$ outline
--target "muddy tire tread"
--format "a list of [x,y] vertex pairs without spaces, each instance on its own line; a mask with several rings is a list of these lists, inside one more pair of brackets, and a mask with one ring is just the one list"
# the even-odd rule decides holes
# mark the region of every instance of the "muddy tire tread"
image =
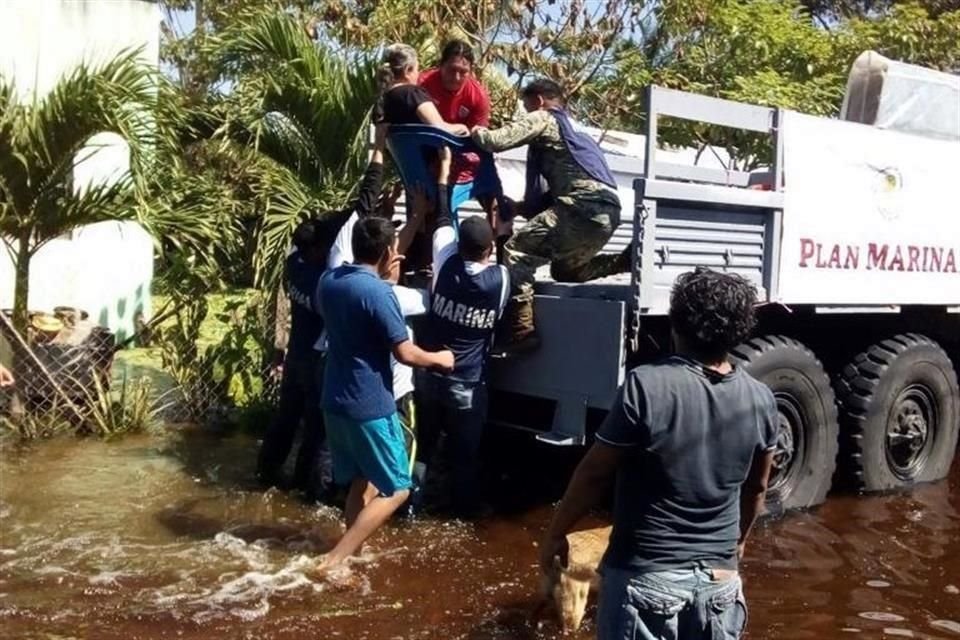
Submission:
[[[738,346],[730,352],[737,364],[748,367],[750,363],[776,349],[784,349],[798,353],[813,366],[803,372],[813,386],[821,391],[827,401],[823,402],[825,418],[835,434],[839,431],[839,410],[831,380],[822,363],[812,350],[799,341],[784,335],[773,334],[753,338]],[[821,467],[824,482],[817,492],[809,507],[823,502],[832,485],[832,479],[836,471],[838,442],[834,441],[832,448],[834,453]]]
[[858,490],[866,489],[863,445],[869,409],[882,378],[898,357],[911,348],[925,346],[938,350],[949,363],[949,358],[937,342],[923,335],[915,333],[905,333],[888,338],[870,346],[867,350],[857,355],[842,371],[837,382],[837,395],[843,408],[842,417],[841,440],[842,450],[847,451],[845,475],[854,488]]

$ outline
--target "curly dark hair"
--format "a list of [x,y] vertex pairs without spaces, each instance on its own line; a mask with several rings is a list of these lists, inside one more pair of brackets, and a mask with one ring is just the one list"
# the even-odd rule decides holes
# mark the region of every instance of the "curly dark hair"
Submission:
[[700,358],[711,360],[721,360],[736,346],[744,341],[755,327],[756,321],[754,308],[757,302],[757,291],[754,285],[740,275],[718,272],[699,266],[695,271],[682,274],[677,279],[672,290],[669,317],[675,331]]

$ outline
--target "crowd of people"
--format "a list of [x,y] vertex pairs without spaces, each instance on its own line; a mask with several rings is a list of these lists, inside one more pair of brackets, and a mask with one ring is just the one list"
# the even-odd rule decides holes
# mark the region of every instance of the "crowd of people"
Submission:
[[[285,272],[292,319],[278,412],[261,448],[258,473],[266,484],[276,484],[300,423],[305,425],[292,485],[321,495],[329,485],[351,482],[355,474],[341,465],[345,448],[355,453],[352,472],[378,489],[377,496],[398,496],[393,501],[362,498],[360,480],[347,496],[347,518],[350,525],[361,511],[357,505],[392,505],[391,512],[405,502],[414,477],[423,482],[443,433],[450,459],[452,506],[457,515],[472,517],[484,509],[478,485],[478,454],[486,411],[486,368],[493,349],[506,357],[536,348],[538,341],[533,320],[534,271],[548,263],[556,280],[583,281],[629,269],[624,255],[598,255],[619,223],[620,207],[615,180],[597,143],[573,124],[566,112],[560,87],[546,78],[529,83],[521,92],[527,115],[503,128],[489,130],[490,99],[473,72],[474,54],[466,42],[452,41],[444,47],[438,67],[421,73],[416,51],[404,44],[385,50],[373,153],[355,201],[343,210],[326,212],[298,226]],[[409,194],[405,224],[397,230],[391,219],[395,196],[381,200],[384,156],[389,126],[427,123],[456,136],[469,136],[479,151],[492,152],[529,145],[530,158],[527,190],[523,202],[501,201],[528,220],[524,228],[506,241],[502,265],[495,262],[497,234],[491,217],[468,217],[462,222],[450,207],[450,189],[473,182],[480,159],[477,152],[455,153],[444,147],[430,161],[436,184]],[[403,286],[399,280],[410,264],[404,259],[426,239],[430,282],[424,291]],[[368,443],[337,441],[343,432],[394,434]],[[341,315],[342,306],[359,290],[367,296],[351,301],[368,316]],[[423,314],[422,333],[413,341],[407,319]],[[387,466],[401,469],[394,478],[378,477]],[[378,275],[377,287],[359,276]],[[489,197],[484,205],[497,208],[498,200]],[[342,425],[343,416],[362,427]]]
[[[285,271],[292,323],[277,414],[263,441],[257,471],[264,484],[276,484],[300,424],[304,428],[292,484],[323,500],[344,486],[346,533],[318,564],[320,573],[342,565],[398,508],[417,503],[418,489],[433,475],[442,433],[449,466],[450,513],[467,518],[483,513],[479,451],[487,410],[487,367],[491,356],[516,357],[540,346],[533,315],[534,272],[545,264],[558,281],[584,281],[629,270],[628,254],[600,254],[619,223],[621,207],[614,177],[598,144],[569,118],[560,86],[547,78],[531,81],[520,92],[526,114],[499,129],[489,129],[490,100],[473,72],[474,55],[467,43],[455,41],[445,45],[437,68],[420,73],[416,51],[405,45],[388,46],[383,59],[383,90],[371,160],[355,200],[342,210],[325,212],[297,226]],[[599,628],[601,638],[738,637],[746,618],[736,565],[764,495],[776,429],[776,410],[771,392],[729,363],[726,354],[752,331],[756,291],[742,278],[701,269],[681,277],[674,288],[671,310],[676,356],[631,371],[593,445],[580,465],[542,545],[545,572],[566,556],[565,537],[616,477],[615,525],[605,563]],[[494,197],[482,203],[489,211],[504,208],[527,219],[523,229],[507,238],[498,264],[496,215],[459,218],[450,206],[450,190],[474,180],[480,156],[443,147],[428,162],[436,183],[408,190],[405,222],[399,228],[391,218],[397,193],[381,196],[389,126],[424,123],[470,139],[481,153],[528,146],[526,193],[521,203]],[[404,286],[405,256],[419,251],[428,256],[429,281],[424,289]],[[421,316],[414,338],[411,318]]]

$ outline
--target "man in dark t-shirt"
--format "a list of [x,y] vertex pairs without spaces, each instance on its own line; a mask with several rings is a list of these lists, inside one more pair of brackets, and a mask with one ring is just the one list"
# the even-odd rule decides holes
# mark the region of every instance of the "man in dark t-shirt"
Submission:
[[741,637],[746,621],[746,609],[737,568],[748,534],[763,504],[777,435],[778,414],[774,396],[768,388],[728,361],[728,352],[747,338],[754,325],[755,288],[740,276],[701,269],[679,276],[671,297],[670,317],[677,354],[630,371],[594,444],[577,469],[546,536],[541,555],[543,570],[553,572],[556,560],[566,564],[566,535],[586,512],[601,500],[610,479],[616,478],[613,532],[601,569],[603,578],[598,619],[599,639],[683,638],[687,640]]

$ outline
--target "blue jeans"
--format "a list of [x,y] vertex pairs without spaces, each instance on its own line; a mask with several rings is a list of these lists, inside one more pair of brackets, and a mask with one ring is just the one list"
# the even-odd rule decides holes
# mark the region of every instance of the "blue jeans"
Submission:
[[455,507],[466,512],[476,508],[481,501],[480,477],[481,465],[480,450],[487,409],[487,390],[484,382],[462,382],[423,372],[416,380],[417,407],[419,424],[418,435],[418,459],[428,466],[434,455],[441,431],[447,434],[452,475],[452,490]]
[[746,627],[747,611],[740,577],[736,575],[721,581],[714,580],[709,570],[701,568],[682,570],[642,573],[603,567],[598,616],[598,640],[738,640]]

